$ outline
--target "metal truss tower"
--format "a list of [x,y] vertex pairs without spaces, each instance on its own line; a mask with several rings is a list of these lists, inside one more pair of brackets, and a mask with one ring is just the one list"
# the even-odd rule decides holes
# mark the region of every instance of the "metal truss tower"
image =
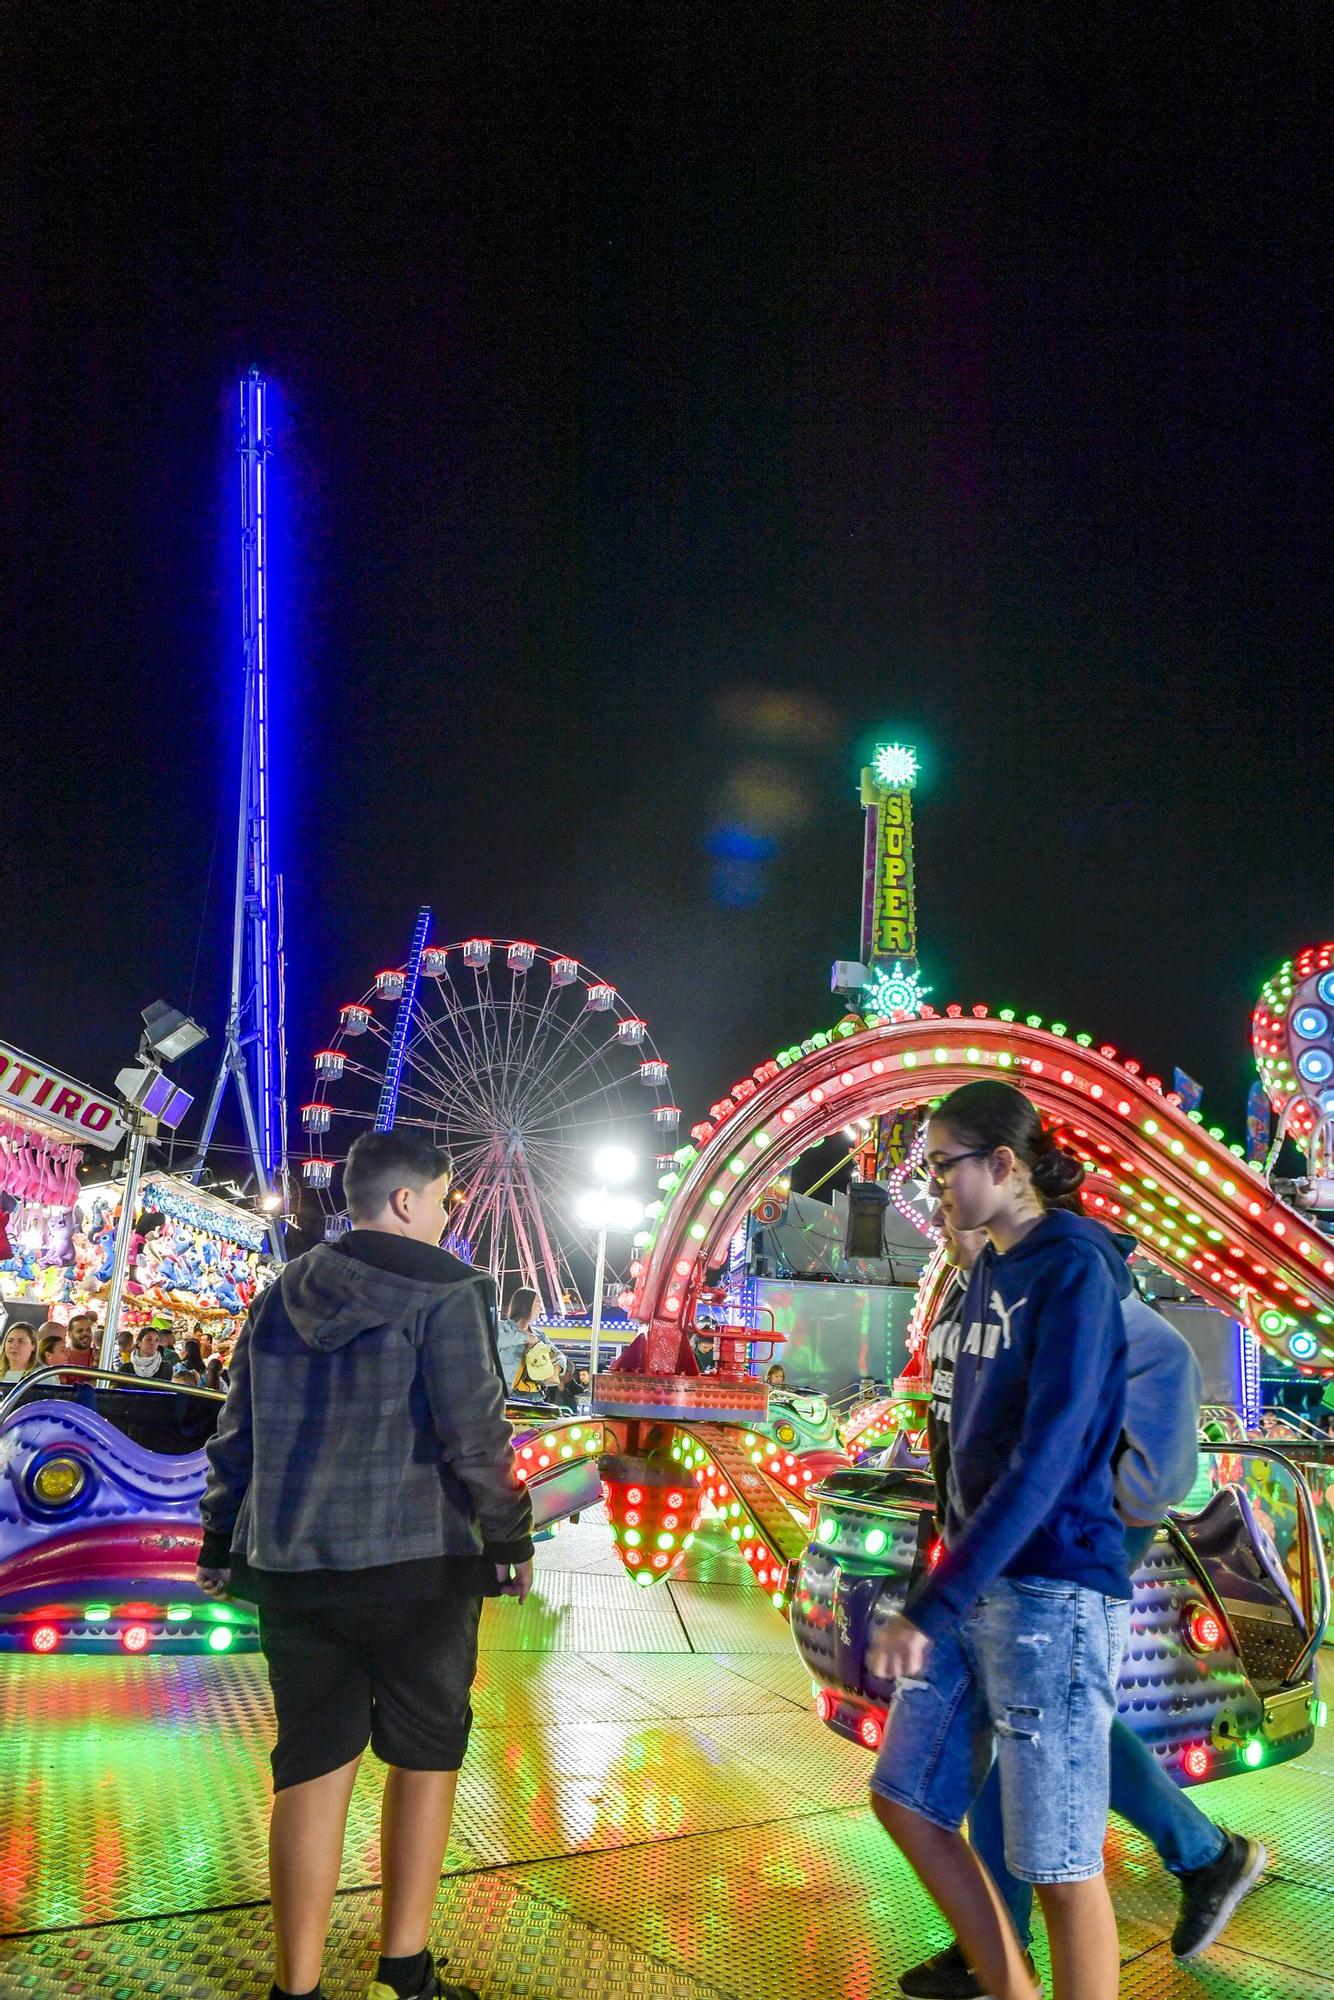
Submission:
[[254,367],[240,385],[240,452],[242,471],[242,625],[243,693],[240,785],[234,894],[230,1001],[222,1056],[191,1167],[191,1178],[199,1181],[229,1077],[235,1085],[257,1190],[263,1206],[277,1209],[270,1229],[276,1255],[283,1255],[281,1211],[286,1205],[285,1043],[281,879],[274,874],[270,845],[270,712],[267,580],[267,385]]

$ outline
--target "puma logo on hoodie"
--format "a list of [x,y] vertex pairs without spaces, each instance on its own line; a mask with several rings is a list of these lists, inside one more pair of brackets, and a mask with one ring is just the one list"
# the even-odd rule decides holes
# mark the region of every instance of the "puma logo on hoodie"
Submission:
[[1111,1597],[1129,1598],[1122,1526],[1114,1506],[1112,1464],[1120,1443],[1126,1398],[1126,1342],[1119,1297],[1123,1269],[1107,1231],[1086,1219],[1058,1211],[1048,1215],[1004,1256],[986,1246],[972,1270],[958,1323],[965,1329],[954,1363],[949,1415],[950,1457],[945,1556],[913,1589],[905,1614],[931,1637],[958,1624],[996,1577],[1029,1575],[1074,1582]]

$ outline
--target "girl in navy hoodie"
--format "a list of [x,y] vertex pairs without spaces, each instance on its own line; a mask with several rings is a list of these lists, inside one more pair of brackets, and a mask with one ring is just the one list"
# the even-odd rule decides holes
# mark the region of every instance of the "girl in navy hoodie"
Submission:
[[962,1309],[952,1395],[952,1450],[944,1557],[875,1633],[867,1653],[871,1680],[894,1683],[890,1717],[872,1781],[872,1806],[954,1928],[981,1992],[1001,2000],[1034,2000],[1039,1990],[991,1880],[960,1830],[994,1752],[999,1762],[1007,1864],[1014,1875],[1034,1883],[1045,1914],[1057,2000],[1115,2000],[1119,1969],[1116,1928],[1101,1865],[1108,1796],[1108,1740],[1130,1609],[1124,1533],[1114,1507],[1112,1462],[1122,1430],[1127,1352],[1116,1285],[1092,1224],[1045,1206],[1078,1186],[1084,1169],[1046,1135],[1034,1105],[1009,1084],[981,1080],[949,1095],[929,1120],[926,1161],[942,1210],[952,1229],[986,1231]]

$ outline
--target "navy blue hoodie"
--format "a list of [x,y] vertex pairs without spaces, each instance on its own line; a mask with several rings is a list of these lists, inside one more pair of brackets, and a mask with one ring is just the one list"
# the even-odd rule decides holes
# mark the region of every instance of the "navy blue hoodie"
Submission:
[[1124,1555],[1124,1529],[1114,1507],[1112,1465],[1122,1431],[1126,1397],[1126,1340],[1119,1300],[1124,1270],[1107,1230],[1089,1220],[1059,1211],[1047,1215],[1019,1244],[1001,1256],[988,1244],[974,1266],[963,1306],[951,1401],[952,1456],[944,1558],[912,1591],[904,1610],[913,1623],[933,1638],[961,1622],[992,1581],[1001,1576],[1040,1576],[1073,1582],[1118,1599],[1131,1596]]

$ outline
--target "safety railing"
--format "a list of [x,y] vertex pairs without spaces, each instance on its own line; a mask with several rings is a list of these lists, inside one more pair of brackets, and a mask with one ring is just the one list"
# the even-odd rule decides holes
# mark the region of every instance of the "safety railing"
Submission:
[[37,1382],[54,1382],[56,1386],[70,1386],[70,1377],[121,1390],[135,1390],[187,1396],[217,1404],[225,1402],[227,1393],[169,1379],[141,1379],[117,1370],[98,1366],[87,1368],[66,1363],[39,1366],[25,1373],[17,1383],[4,1385],[0,1398],[0,1425],[14,1406],[34,1400],[30,1391]]

